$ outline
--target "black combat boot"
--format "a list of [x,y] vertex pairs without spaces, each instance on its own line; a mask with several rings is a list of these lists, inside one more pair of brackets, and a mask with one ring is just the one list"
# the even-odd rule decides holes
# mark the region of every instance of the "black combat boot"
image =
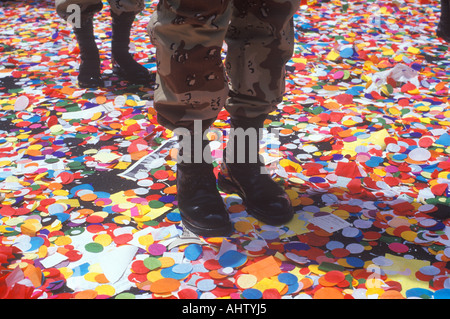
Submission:
[[124,12],[118,15],[111,11],[112,23],[112,35],[111,46],[112,54],[111,52],[113,72],[124,79],[135,84],[148,84],[150,81],[150,74],[148,70],[137,62],[129,52],[130,36],[132,26],[136,14],[132,12]]
[[[202,155],[200,160],[194,158],[195,151],[193,137],[190,142],[184,140],[185,136],[179,138],[180,145],[179,158],[182,156],[183,160],[178,159],[177,168],[177,197],[182,223],[188,230],[200,236],[211,237],[229,236],[232,230],[232,225],[227,211],[222,198],[218,191],[211,158],[207,161]],[[211,155],[209,145],[209,141],[202,141],[201,152]]]
[[103,86],[103,82],[100,69],[100,58],[98,49],[95,40],[93,25],[93,18],[89,18],[82,21],[80,28],[75,27],[73,28],[76,39],[77,40],[80,52],[80,62],[78,80],[78,84],[80,88],[95,88]]
[[[224,160],[218,178],[218,185],[221,190],[227,193],[236,193],[242,198],[248,213],[257,219],[267,224],[277,226],[287,223],[292,219],[294,213],[290,200],[283,188],[274,181],[265,169],[263,161],[259,155],[259,151],[262,129],[265,116],[253,119],[243,118],[231,118],[231,131],[229,140],[225,152]],[[244,129],[249,134],[242,134]]]
[[441,11],[440,20],[436,32],[437,36],[445,40],[445,41],[450,43],[450,0],[441,0]]

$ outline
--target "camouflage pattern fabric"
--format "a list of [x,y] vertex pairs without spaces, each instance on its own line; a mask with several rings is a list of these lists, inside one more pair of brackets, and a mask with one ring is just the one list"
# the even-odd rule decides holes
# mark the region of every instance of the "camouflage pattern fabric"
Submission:
[[[157,86],[154,99],[159,123],[172,130],[179,127],[192,128],[194,120],[203,120],[205,128],[212,124],[223,107],[233,116],[254,118],[271,112],[282,99],[285,88],[285,65],[293,54],[294,41],[293,16],[298,9],[301,0],[203,0],[160,0],[148,26],[148,31],[152,42],[155,46],[158,70],[157,75]],[[225,40],[227,47],[227,56],[224,64],[221,57],[221,50]]]
[[[55,0],[56,11],[60,17],[66,20],[70,15],[73,11],[70,6],[73,5],[78,5],[80,8],[81,20],[92,17],[93,15],[101,10],[103,6],[102,0]],[[138,13],[142,11],[145,7],[144,0],[108,0],[111,10],[119,16],[122,12],[133,12]]]

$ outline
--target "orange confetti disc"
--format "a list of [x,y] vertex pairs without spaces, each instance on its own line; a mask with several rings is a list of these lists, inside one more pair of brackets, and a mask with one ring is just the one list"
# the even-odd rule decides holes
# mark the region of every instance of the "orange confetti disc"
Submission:
[[446,82],[442,82],[438,83],[435,87],[435,90],[438,91],[440,91],[446,88]]
[[300,283],[304,284],[303,285],[302,291],[303,290],[305,290],[311,287],[313,284],[314,283],[312,279],[308,278],[304,278],[300,280]]
[[180,283],[178,280],[171,278],[163,278],[156,281],[151,285],[150,290],[152,292],[156,294],[165,294],[170,293],[175,291],[180,287]]
[[99,274],[95,276],[95,279],[97,283],[109,283],[109,281],[105,275],[103,274]]
[[223,279],[227,277],[227,275],[221,274],[217,271],[219,270],[211,270],[209,273],[210,277],[213,279],[219,279],[217,280]]
[[171,186],[164,189],[164,193],[169,194],[176,194],[177,192],[176,185]]
[[342,293],[339,289],[331,287],[325,287],[318,289],[314,294],[314,299],[344,299],[344,297]]
[[56,190],[62,189],[62,185],[61,183],[53,182],[51,183],[49,183],[47,187],[51,190],[53,191]]
[[86,194],[85,194],[81,196],[80,197],[81,200],[86,201],[95,201],[93,200],[97,199],[97,195],[94,193],[88,193]]
[[97,291],[93,290],[85,290],[83,291],[77,292],[74,297],[74,299],[94,299],[97,297],[98,293]]
[[336,285],[336,283],[327,281],[325,277],[326,276],[323,276],[319,278],[318,281],[319,284],[324,287],[331,287]]
[[399,291],[395,290],[386,290],[380,297],[380,299],[405,299],[405,298]]

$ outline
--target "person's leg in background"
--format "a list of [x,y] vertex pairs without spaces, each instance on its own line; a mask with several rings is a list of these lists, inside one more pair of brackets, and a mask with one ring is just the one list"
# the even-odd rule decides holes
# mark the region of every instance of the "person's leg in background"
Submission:
[[[203,132],[208,129],[224,106],[228,93],[227,82],[221,56],[221,51],[231,15],[231,8],[229,0],[210,0],[206,1],[190,0],[161,0],[151,19],[148,27],[151,40],[156,48],[157,71],[154,101],[158,122],[176,133],[184,130],[187,134],[178,134],[181,148],[178,156],[184,160],[177,160],[177,199],[183,225],[192,232],[204,236],[225,236],[231,233],[232,226],[221,196],[217,189],[213,166],[203,155],[208,153],[207,140],[200,146],[195,144],[195,140],[203,140]],[[196,123],[201,125],[199,129],[194,129]]]
[[450,42],[450,0],[441,0],[441,9],[440,20],[437,29],[437,36],[443,38],[445,41]]
[[56,0],[55,3],[56,11],[60,17],[67,21],[72,16],[70,15],[80,13],[80,17],[75,17],[72,22],[76,24],[72,26],[80,51],[80,62],[78,80],[78,85],[82,88],[95,88],[103,85],[103,81],[101,77],[99,52],[95,41],[93,21],[93,16],[102,9],[103,5],[101,0]]
[[[74,23],[73,29],[80,51],[80,63],[78,79],[78,85],[83,88],[95,88],[103,86],[104,82],[101,76],[100,59],[98,48],[95,41],[94,28],[94,15],[101,11],[103,5],[101,0],[56,0],[55,3],[57,14],[66,21],[74,14],[80,13],[79,20],[73,18],[69,22]],[[130,34],[133,22],[137,13],[144,9],[144,4],[143,0],[110,0],[110,4],[112,23],[112,35],[111,46],[113,65],[113,71],[126,80],[132,83],[145,84],[150,82],[150,74],[146,68],[137,63],[129,52]]]
[[144,0],[109,0],[112,23],[111,56],[112,60],[113,72],[131,83],[140,84],[147,84],[150,80],[150,74],[148,70],[137,62],[129,51],[130,36],[135,16],[145,8]]
[[[230,79],[230,97],[227,103],[226,108],[230,114],[232,132],[238,129],[260,132],[269,113],[275,110],[277,105],[282,101],[285,88],[285,66],[293,54],[294,42],[293,16],[299,8],[300,1],[274,0],[263,0],[247,1],[235,0],[234,5],[234,12],[226,38],[228,46],[226,65],[227,73]],[[243,199],[249,213],[258,219],[268,224],[275,225],[280,225],[289,221],[293,216],[293,210],[288,196],[285,191],[266,174],[262,174],[261,170],[264,165],[257,155],[255,161],[251,161],[252,154],[258,154],[260,137],[258,133],[257,142],[253,143],[248,139],[244,150],[237,134],[231,134],[229,144],[226,150],[222,171],[219,175],[219,187],[226,192],[237,192]],[[246,151],[243,162],[239,162],[239,156]]]

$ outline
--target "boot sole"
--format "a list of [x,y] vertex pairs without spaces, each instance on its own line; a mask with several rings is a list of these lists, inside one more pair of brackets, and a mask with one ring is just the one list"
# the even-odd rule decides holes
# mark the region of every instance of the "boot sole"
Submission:
[[261,213],[259,209],[253,207],[248,202],[245,195],[240,190],[237,185],[223,176],[224,175],[218,174],[218,187],[224,192],[228,194],[237,194],[243,200],[243,204],[247,207],[247,213],[248,213],[257,219],[269,225],[275,226],[279,226],[283,225],[288,222],[292,219],[294,214],[292,208],[287,217],[276,221],[272,219],[266,217],[266,214]]
[[151,81],[151,77],[149,73],[149,77],[144,79],[144,78],[136,80],[137,79],[132,79],[132,77],[126,74],[127,73],[120,68],[121,67],[115,66],[114,66],[112,70],[114,74],[126,81],[131,83],[134,84],[147,84]]
[[[89,78],[85,79],[80,79],[80,74],[77,79],[78,85],[81,88],[95,88],[104,87],[104,81],[100,72],[97,76],[96,74],[91,74]],[[87,72],[85,71],[79,71],[80,73],[83,72]],[[86,78],[86,76],[82,76],[81,78],[85,77]]]
[[90,88],[94,89],[95,88],[99,88],[104,87],[104,84],[102,80],[102,83],[94,84],[92,83],[78,82],[78,86],[81,88]]
[[182,225],[190,231],[199,236],[206,237],[228,237],[232,232],[232,226],[230,222],[230,224],[220,228],[209,229],[207,228],[202,228],[195,225],[182,218]]

